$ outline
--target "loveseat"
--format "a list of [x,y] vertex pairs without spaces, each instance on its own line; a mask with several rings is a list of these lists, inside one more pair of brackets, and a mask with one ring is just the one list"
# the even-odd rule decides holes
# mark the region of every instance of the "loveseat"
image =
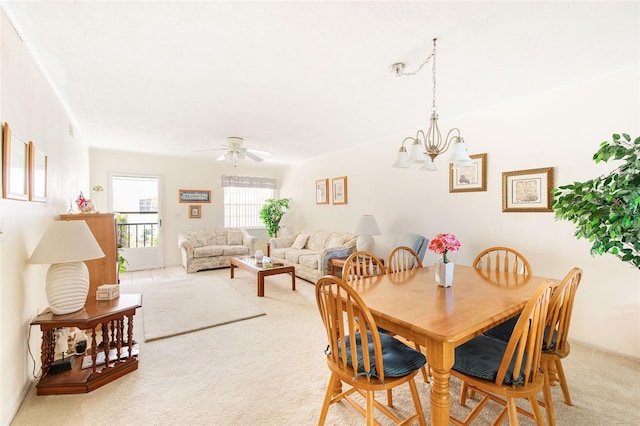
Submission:
[[230,257],[253,255],[257,238],[250,235],[244,228],[215,228],[213,229],[203,229],[187,230],[180,233],[178,237],[178,245],[181,251],[182,265],[188,274],[202,270],[226,267],[230,266]]
[[314,283],[321,277],[329,273],[329,260],[335,258],[345,259],[356,249],[357,234],[346,232],[336,232],[320,230],[302,230],[302,231],[286,236],[269,239],[270,249],[270,258],[274,261],[278,261],[295,266],[295,276]]

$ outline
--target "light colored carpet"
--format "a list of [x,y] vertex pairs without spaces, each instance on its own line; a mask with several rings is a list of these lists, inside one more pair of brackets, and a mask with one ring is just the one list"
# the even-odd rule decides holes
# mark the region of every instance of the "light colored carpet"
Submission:
[[146,342],[176,336],[182,334],[253,318],[266,314],[250,301],[252,300],[242,295],[223,280],[214,276],[207,276],[194,279],[184,279],[166,280],[145,282],[141,286],[133,284],[122,284],[121,293],[134,293],[139,291],[143,294],[142,310],[144,337]]
[[[236,271],[236,278],[230,281],[228,268],[187,275],[183,278],[219,277],[268,314],[245,322],[241,321],[161,340],[140,343],[139,369],[87,394],[50,396],[37,396],[33,386],[12,423],[16,426],[45,424],[51,426],[86,425],[278,425],[316,425],[329,376],[324,353],[326,338],[316,305],[313,285],[300,279],[292,292],[288,275],[267,276],[264,299],[255,296],[255,277],[244,271]],[[616,356],[577,342],[572,342],[572,352],[564,362],[574,406],[564,405],[559,385],[552,388],[558,425],[637,425],[640,419],[640,360]],[[345,402],[330,407],[326,425],[364,425],[363,418]],[[412,409],[408,388],[402,386],[394,390],[395,411],[403,415]],[[458,406],[459,381],[451,378],[452,412],[459,417],[470,409]],[[429,387],[418,375],[417,384],[424,413],[429,416]],[[487,425],[497,409],[491,402],[488,408],[474,424]],[[534,424],[531,419],[520,417],[522,426]],[[138,328],[143,320],[137,314],[133,320]],[[381,418],[382,425],[390,424]]]

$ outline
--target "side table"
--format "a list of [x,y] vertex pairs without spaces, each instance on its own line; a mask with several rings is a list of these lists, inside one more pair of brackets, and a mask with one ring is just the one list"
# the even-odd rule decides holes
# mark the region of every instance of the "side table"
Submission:
[[[42,362],[42,375],[36,387],[38,395],[73,394],[90,392],[138,368],[137,350],[133,336],[133,317],[137,308],[142,307],[142,296],[138,294],[123,294],[112,300],[97,300],[93,298],[88,299],[83,310],[74,313],[62,315],[54,315],[47,309],[32,321],[30,325],[39,325],[42,332],[41,358]],[[48,371],[55,359],[56,330],[65,327],[75,327],[89,332],[90,343],[85,355],[74,355],[75,359],[73,367],[69,370],[52,374]],[[91,367],[82,369],[83,362]]]

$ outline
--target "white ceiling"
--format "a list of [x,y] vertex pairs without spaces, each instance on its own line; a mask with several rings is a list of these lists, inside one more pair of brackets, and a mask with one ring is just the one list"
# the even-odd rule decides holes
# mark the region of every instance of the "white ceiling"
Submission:
[[[384,139],[397,140],[389,148],[391,162],[403,138],[426,126],[431,106],[431,77],[430,64],[414,77],[395,77],[390,69],[393,62],[406,62],[408,71],[414,70],[431,52],[433,37],[437,37],[437,103],[442,129],[453,127],[455,117],[495,104],[624,69],[640,63],[640,2],[554,2],[522,2],[442,1],[332,2],[108,1],[91,2],[65,1],[5,1],[2,6],[38,59],[72,115],[76,129],[90,146],[130,151],[203,157],[194,151],[224,144],[227,136],[243,136],[246,147],[273,153],[262,165],[275,165],[303,161],[346,146]],[[205,153],[213,161],[220,152]]]

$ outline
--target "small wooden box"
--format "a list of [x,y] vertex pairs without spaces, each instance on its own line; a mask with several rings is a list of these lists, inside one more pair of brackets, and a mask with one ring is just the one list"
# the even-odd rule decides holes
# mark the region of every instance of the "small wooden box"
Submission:
[[119,284],[105,284],[98,287],[96,293],[96,300],[111,300],[119,297]]

